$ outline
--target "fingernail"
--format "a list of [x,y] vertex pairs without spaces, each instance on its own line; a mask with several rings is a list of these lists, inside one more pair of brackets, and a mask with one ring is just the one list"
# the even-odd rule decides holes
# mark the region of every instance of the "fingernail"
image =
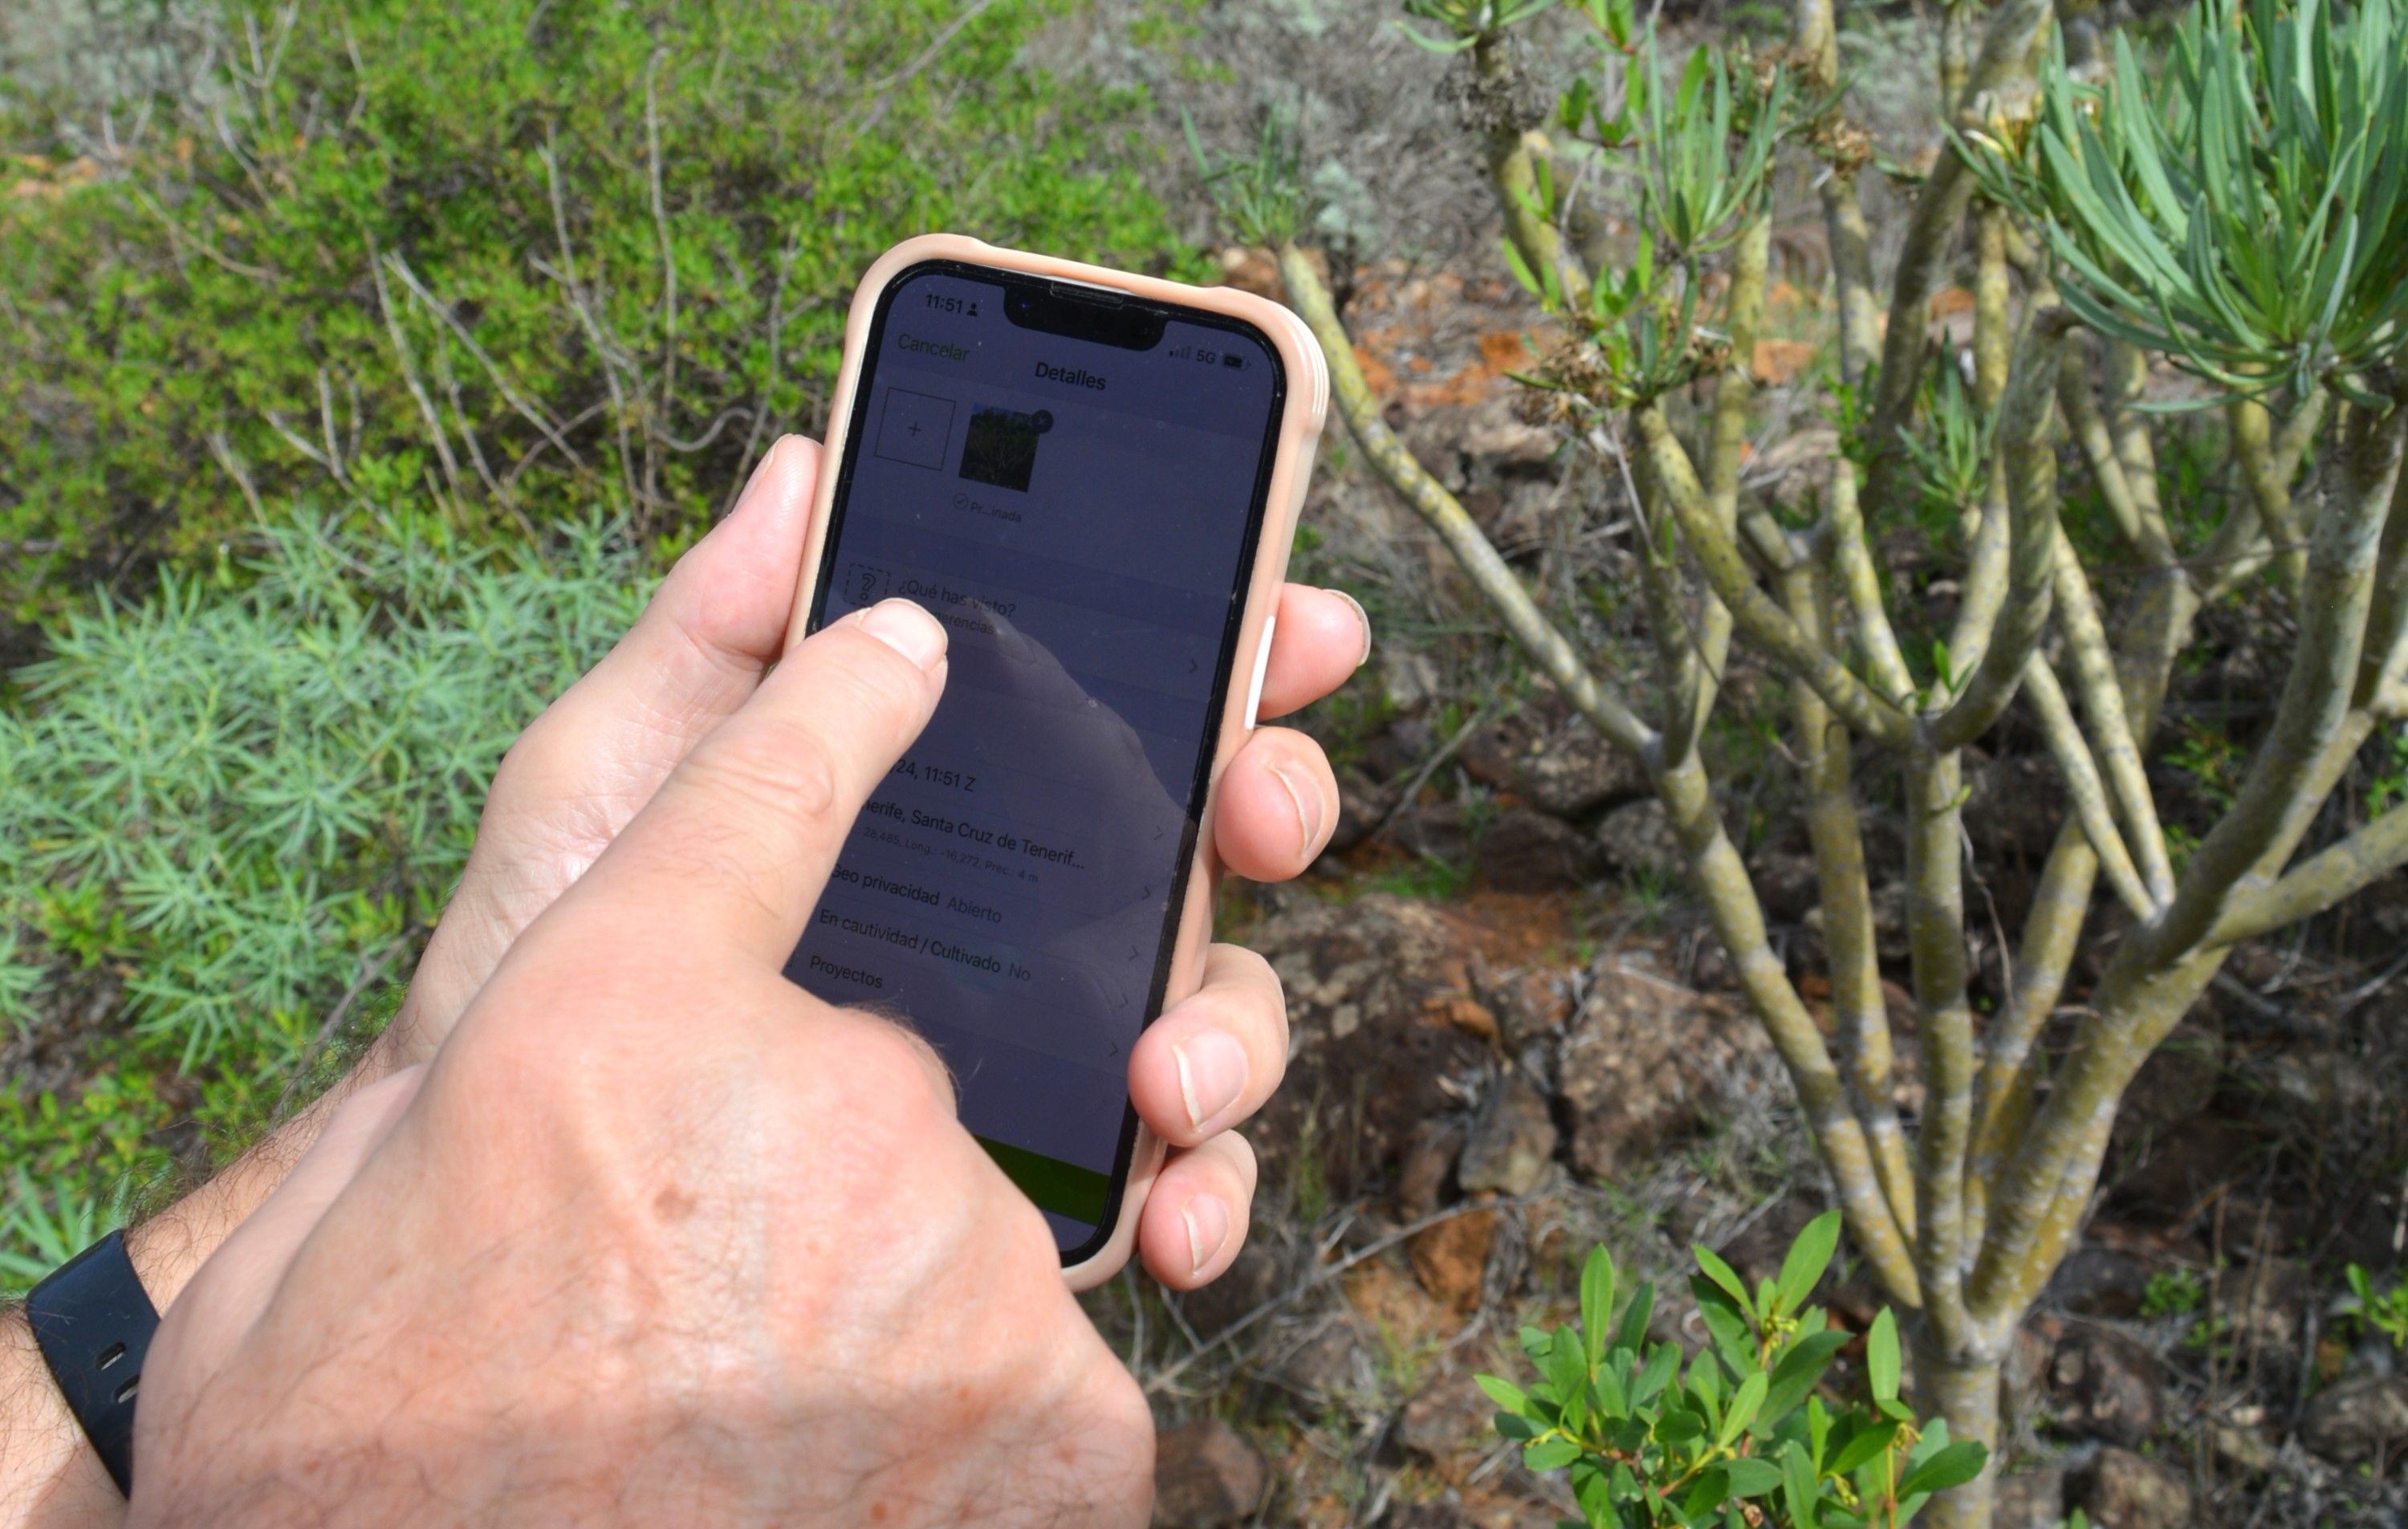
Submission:
[[744,489],[738,498],[736,507],[740,510],[751,499],[753,493],[767,478],[772,471],[780,453],[792,436],[781,436],[756,464],[749,476]]
[[861,629],[889,646],[924,671],[933,668],[945,655],[949,639],[943,626],[917,604],[906,599],[892,597],[857,617]]
[[1250,1067],[1244,1049],[1232,1036],[1208,1029],[1192,1036],[1174,1046],[1182,1100],[1192,1128],[1201,1131],[1208,1122],[1237,1103],[1246,1087]]
[[1228,1207],[1218,1195],[1200,1194],[1188,1201],[1182,1212],[1187,1230],[1191,1254],[1191,1271],[1200,1271],[1216,1256],[1227,1241],[1231,1222]]
[[1272,763],[1268,767],[1289,794],[1296,810],[1301,834],[1298,856],[1310,855],[1318,840],[1326,809],[1318,785],[1294,765],[1283,763]]
[[1366,609],[1356,598],[1342,590],[1326,588],[1324,592],[1343,600],[1352,609],[1361,629],[1362,640],[1361,651],[1355,666],[1357,670],[1369,662],[1373,649],[1373,636],[1371,623]]

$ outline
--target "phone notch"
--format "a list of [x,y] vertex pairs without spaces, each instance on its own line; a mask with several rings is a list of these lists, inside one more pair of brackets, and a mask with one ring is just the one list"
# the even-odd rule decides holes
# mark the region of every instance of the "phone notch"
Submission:
[[1050,279],[1042,282],[1014,283],[1006,292],[1005,312],[1009,322],[1017,327],[1140,352],[1153,350],[1160,344],[1171,316],[1168,309],[1106,287]]

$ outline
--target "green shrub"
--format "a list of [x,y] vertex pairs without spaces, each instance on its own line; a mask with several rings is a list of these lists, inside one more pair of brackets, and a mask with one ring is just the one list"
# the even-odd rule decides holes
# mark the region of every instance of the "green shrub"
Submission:
[[358,1019],[380,981],[405,974],[464,865],[486,787],[504,750],[538,710],[616,640],[649,593],[638,549],[599,522],[570,525],[550,550],[471,549],[433,517],[386,516],[345,529],[307,514],[268,533],[265,557],[198,576],[170,575],[137,607],[103,602],[55,625],[48,659],[20,673],[21,706],[0,714],[0,1028],[36,1039],[99,1020],[72,1090],[0,1100],[0,1172],[13,1190],[0,1230],[0,1278],[35,1238],[28,1217],[72,1218],[76,1204],[159,1178],[169,1165],[160,1132],[191,1114],[231,1139],[254,1130],[339,1018]]
[[1616,1314],[1616,1270],[1604,1248],[1593,1250],[1582,1273],[1579,1325],[1523,1329],[1521,1342],[1539,1376],[1526,1389],[1492,1375],[1476,1379],[1500,1408],[1494,1424],[1505,1438],[1522,1443],[1524,1465],[1535,1471],[1565,1470],[1584,1517],[1567,1527],[1779,1525],[1784,1529],[1898,1529],[1935,1493],[1974,1479],[1986,1465],[1987,1449],[1975,1440],[1952,1441],[1944,1420],[1921,1424],[1900,1398],[1901,1357],[1896,1320],[1884,1308],[1864,1337],[1869,1406],[1827,1401],[1819,1392],[1830,1365],[1854,1336],[1806,1303],[1838,1245],[1842,1216],[1834,1210],[1809,1223],[1787,1252],[1781,1273],[1751,1293],[1735,1271],[1708,1249],[1695,1250],[1700,1271],[1690,1282],[1710,1341],[1684,1363],[1681,1347],[1649,1337],[1656,1293],[1643,1281]]
[[1030,46],[1065,0],[1007,0],[965,11],[954,0],[711,0],[599,5],[299,0],[293,7],[215,15],[214,69],[185,96],[119,105],[108,136],[64,121],[70,102],[0,99],[0,150],[17,155],[24,181],[0,204],[0,614],[53,612],[83,579],[119,576],[151,554],[198,554],[299,500],[437,503],[456,526],[523,531],[574,505],[605,504],[646,536],[681,534],[721,507],[774,433],[820,422],[850,291],[869,258],[900,236],[937,228],[1158,270],[1188,260],[1136,174],[1131,98],[1048,74]]

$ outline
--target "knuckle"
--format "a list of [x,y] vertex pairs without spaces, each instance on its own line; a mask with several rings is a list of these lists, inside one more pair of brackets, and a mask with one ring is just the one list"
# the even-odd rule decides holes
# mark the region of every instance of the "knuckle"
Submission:
[[922,1039],[895,1022],[875,1014],[853,1011],[825,1053],[811,1064],[840,1081],[845,1096],[883,1128],[910,1136],[924,1136],[933,1125],[953,1120],[953,1106],[950,1083],[933,1050]]
[[714,733],[688,757],[687,767],[698,783],[754,808],[806,827],[822,826],[834,813],[841,794],[837,755],[829,740],[813,725],[785,720],[755,717]]

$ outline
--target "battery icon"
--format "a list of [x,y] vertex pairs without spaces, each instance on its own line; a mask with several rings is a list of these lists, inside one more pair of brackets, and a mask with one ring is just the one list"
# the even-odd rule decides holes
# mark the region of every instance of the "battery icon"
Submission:
[[1245,364],[1242,354],[1236,352],[1226,352],[1222,358],[1222,364],[1226,367],[1235,369],[1241,369]]

